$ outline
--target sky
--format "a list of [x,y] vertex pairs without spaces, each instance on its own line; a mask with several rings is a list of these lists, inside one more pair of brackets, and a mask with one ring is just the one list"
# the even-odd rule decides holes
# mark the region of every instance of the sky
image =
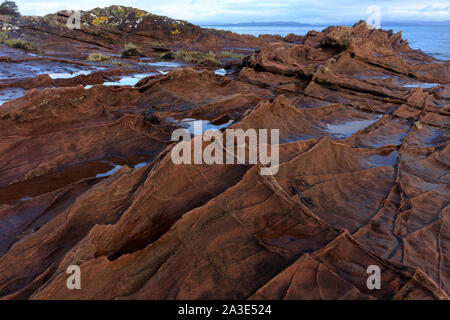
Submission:
[[362,0],[275,0],[154,0],[147,1],[117,0],[88,0],[66,1],[43,0],[39,1],[27,0],[16,0],[22,15],[43,15],[63,10],[73,10],[77,9],[88,10],[97,7],[106,7],[113,4],[130,6],[145,10],[154,14],[167,16],[172,18],[185,20],[198,24],[231,23],[255,21],[259,22],[280,21],[290,21],[306,23],[350,23],[369,18],[368,7],[377,6],[382,21],[445,21],[450,20],[450,0],[445,1],[409,0],[378,0],[374,1]]

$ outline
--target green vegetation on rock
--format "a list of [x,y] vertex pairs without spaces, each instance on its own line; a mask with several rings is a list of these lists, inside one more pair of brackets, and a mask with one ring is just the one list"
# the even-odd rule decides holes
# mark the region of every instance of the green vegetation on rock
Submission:
[[7,40],[2,40],[3,43],[12,48],[21,49],[28,51],[31,51],[35,49],[33,45],[28,41],[19,39],[5,39]]
[[91,53],[86,59],[87,61],[96,62],[101,62],[105,61],[110,60],[111,57],[109,55],[105,55],[101,53]]
[[143,57],[145,56],[142,52],[140,47],[132,43],[127,43],[125,44],[125,48],[122,52],[122,57]]
[[224,51],[220,53],[222,56],[234,59],[240,59],[244,58],[244,55],[228,51]]
[[125,63],[121,62],[123,61],[115,57],[111,57],[111,56],[100,53],[91,53],[86,59],[87,61],[96,62],[102,62],[108,64],[116,65],[122,67],[129,67],[129,65]]
[[211,51],[207,53],[196,51],[186,51],[182,51],[172,52],[164,54],[161,58],[164,59],[168,59],[166,58],[180,60],[191,64],[203,66],[211,66],[218,67],[222,65],[222,64],[217,58],[215,53]]
[[6,32],[0,32],[0,42],[2,42],[3,44],[4,41],[9,39],[8,34],[7,36]]
[[33,45],[33,44],[28,41],[20,39],[10,39],[7,34],[6,32],[0,32],[0,43],[3,43],[12,48],[21,49],[28,51],[36,50],[35,49]]
[[125,63],[121,60],[117,58],[112,57],[111,59],[110,57],[110,59],[106,61],[106,63],[119,66],[120,67],[122,67],[126,68],[130,67],[130,65]]

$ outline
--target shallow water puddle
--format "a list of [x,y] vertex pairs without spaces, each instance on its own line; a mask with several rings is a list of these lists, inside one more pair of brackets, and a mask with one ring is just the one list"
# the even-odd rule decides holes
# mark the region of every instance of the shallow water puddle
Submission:
[[112,166],[113,168],[106,172],[97,174],[96,177],[98,178],[111,176],[112,175],[123,167],[124,166],[120,165],[114,163],[110,161],[103,161],[101,162],[106,163]]
[[228,72],[224,69],[219,69],[215,71],[215,74],[218,75],[225,76],[227,73]]
[[83,70],[75,72],[70,72],[52,73],[47,74],[53,79],[68,79],[73,78],[80,75],[88,75],[93,71],[87,70]]
[[2,91],[0,91],[0,106],[4,103],[8,101],[10,101],[19,98],[23,96],[25,92],[26,91],[20,88],[12,88]]
[[190,134],[196,136],[200,132],[196,132],[195,127],[195,123],[201,123],[201,128],[202,134],[207,131],[210,130],[216,131],[221,129],[226,128],[232,124],[234,120],[229,120],[229,121],[223,124],[217,125],[211,124],[211,122],[207,120],[199,120],[188,118],[180,121],[181,123]]
[[162,61],[159,61],[155,62],[146,62],[146,64],[152,66],[159,67],[172,68],[170,69],[182,67],[184,64],[180,62]]
[[398,151],[394,150],[385,154],[371,155],[368,160],[369,164],[372,166],[377,166],[375,167],[384,166],[391,166],[395,164],[397,160],[398,155]]
[[110,168],[104,164],[105,163],[97,162],[89,162],[77,166],[64,169],[56,172],[43,175],[13,184],[0,189],[0,204],[10,204],[19,201],[27,201],[34,197],[53,191],[83,179],[95,176],[98,172],[103,172]]
[[[101,161],[108,164],[113,167],[112,168],[112,169],[106,172],[97,174],[96,177],[97,178],[109,177],[115,173],[123,167],[123,165],[117,164],[111,161]],[[145,161],[135,164],[128,164],[128,166],[135,169],[144,167],[150,163],[152,161]]]
[[326,124],[326,131],[334,135],[339,139],[343,139],[347,138],[353,134],[371,125],[380,119],[382,117],[381,115],[376,118],[368,120],[361,120],[349,121],[338,124]]
[[98,178],[97,182],[112,175],[125,165],[127,165],[132,168],[142,168],[151,162],[152,158],[150,155],[138,155],[127,159],[92,161],[52,173],[40,176],[24,181],[13,184],[0,189],[0,204],[11,204],[17,202],[23,202],[31,200],[35,197],[61,188],[86,178]]
[[414,133],[414,138],[412,142],[408,142],[414,144],[414,140],[420,141],[420,144],[424,144],[426,147],[430,146],[434,147],[439,145],[444,144],[450,139],[450,132],[442,128],[438,128],[425,124],[420,123],[420,129],[416,126],[416,130]]
[[145,62],[145,65],[153,67],[155,67],[157,72],[164,75],[168,74],[171,70],[185,66],[187,65],[181,62],[171,61],[159,61],[151,60],[151,62]]
[[84,69],[77,67],[68,67],[67,64],[51,62],[49,61],[42,60],[38,61],[28,61],[17,63],[7,63],[2,65],[0,69],[0,80],[4,80],[6,82],[13,80],[21,80],[34,77],[45,74],[48,74],[53,79],[63,79],[75,77],[79,75],[86,75],[98,70],[98,68],[92,68]]
[[138,169],[138,168],[142,168],[149,164],[151,161],[144,161],[146,162],[142,162],[137,164],[133,166],[133,168]]
[[375,74],[371,75],[359,73],[356,73],[351,76],[357,79],[368,80],[385,80],[391,78],[393,78],[393,76],[388,76],[379,74]]
[[24,197],[18,200],[19,202],[23,202],[28,201],[34,199],[31,197]]
[[[129,76],[122,77],[120,80],[116,81],[108,82],[104,82],[103,85],[108,86],[133,86],[142,79],[146,77],[152,76],[158,74],[156,73],[146,73],[142,74],[137,74]],[[89,87],[87,86],[84,88],[88,89],[92,86]]]
[[441,84],[436,83],[432,83],[416,82],[418,83],[406,84],[402,86],[405,88],[417,88],[428,89],[433,88],[440,85]]

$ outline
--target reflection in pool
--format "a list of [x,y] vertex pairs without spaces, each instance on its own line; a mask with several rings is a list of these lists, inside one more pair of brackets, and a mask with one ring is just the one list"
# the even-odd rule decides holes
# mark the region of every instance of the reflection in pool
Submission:
[[88,75],[93,71],[87,70],[83,70],[79,71],[73,72],[49,73],[49,76],[53,79],[67,79],[75,77],[81,75]]
[[[101,162],[106,163],[112,167],[109,171],[102,173],[97,174],[96,177],[99,178],[108,177],[112,175],[122,168],[123,166],[124,165],[115,164],[114,162],[110,161],[103,161]],[[129,165],[130,167],[135,168],[135,169],[145,167],[148,163],[149,165],[150,161],[146,161],[144,162],[138,163],[134,165]]]
[[26,91],[20,88],[8,88],[8,89],[1,91],[0,92],[0,106],[4,103],[8,101],[10,101],[19,98],[23,96],[25,92]]
[[[133,86],[142,79],[146,77],[152,76],[158,74],[156,73],[146,73],[142,74],[137,74],[129,76],[125,76],[120,79],[121,80],[108,82],[103,83],[103,85],[108,86]],[[88,89],[87,86],[84,88]]]
[[359,131],[371,125],[381,118],[382,116],[376,117],[378,118],[367,120],[363,120],[349,121],[337,124],[327,124],[326,131],[336,136],[337,138],[342,139],[346,138]]
[[437,83],[426,83],[418,82],[416,83],[415,83],[403,85],[404,88],[420,88],[418,87],[425,89],[433,88],[440,85]]
[[202,134],[207,131],[210,130],[216,131],[221,129],[226,128],[232,124],[234,120],[230,120],[223,124],[217,125],[211,124],[211,122],[207,120],[198,120],[190,118],[187,118],[180,121],[179,122],[190,134],[195,136],[201,133]]
[[174,68],[178,68],[182,66],[183,66],[183,64],[179,62],[163,61],[160,61],[156,62],[148,62],[145,64],[152,66],[159,67]]
[[224,76],[228,73],[227,72],[225,69],[219,69],[215,71],[215,74],[219,75]]

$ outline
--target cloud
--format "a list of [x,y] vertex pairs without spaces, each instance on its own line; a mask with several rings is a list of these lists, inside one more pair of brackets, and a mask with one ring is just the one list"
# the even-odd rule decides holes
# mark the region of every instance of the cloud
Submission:
[[396,7],[391,7],[386,9],[382,14],[384,20],[389,20],[393,21],[400,20],[410,20],[433,21],[445,21],[450,20],[450,6],[437,6],[430,5],[420,8]]
[[422,12],[439,12],[437,13],[443,12],[447,12],[447,14],[450,10],[450,6],[445,7],[441,7],[429,5],[420,10]]

